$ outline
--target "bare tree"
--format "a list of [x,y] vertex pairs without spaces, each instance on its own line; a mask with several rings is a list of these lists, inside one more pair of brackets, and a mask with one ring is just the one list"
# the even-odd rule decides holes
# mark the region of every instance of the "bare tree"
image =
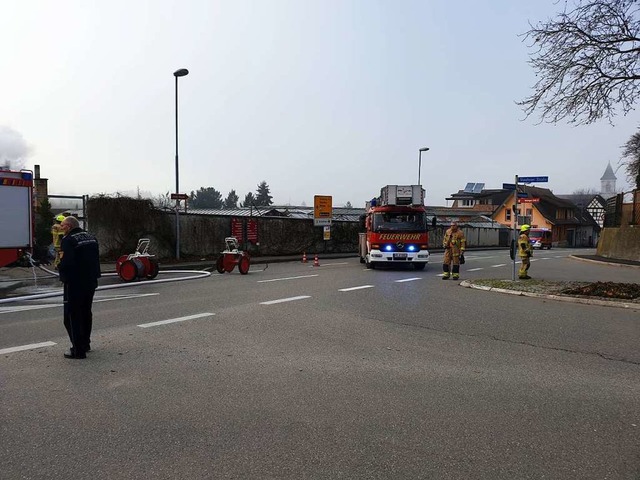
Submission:
[[634,108],[634,104],[640,95],[640,13],[638,0],[571,0],[573,7],[569,7],[570,0],[565,0],[564,10],[553,19],[538,23],[523,35],[525,40],[531,42],[529,48],[533,49],[529,63],[535,71],[538,79],[533,88],[534,94],[517,103],[523,108],[527,118],[538,110],[541,122],[555,123],[564,119],[573,124],[589,124],[606,117],[611,124],[618,106],[625,115]]
[[632,135],[623,147],[622,158],[627,160],[626,164],[628,177],[631,183],[635,184],[635,188],[640,189],[640,131]]

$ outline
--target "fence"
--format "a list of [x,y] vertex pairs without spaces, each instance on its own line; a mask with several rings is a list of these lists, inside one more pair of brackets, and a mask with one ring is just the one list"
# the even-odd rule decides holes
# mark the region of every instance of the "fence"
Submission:
[[629,225],[640,225],[640,190],[637,189],[630,192],[620,193],[606,200],[604,222],[604,227],[611,228]]

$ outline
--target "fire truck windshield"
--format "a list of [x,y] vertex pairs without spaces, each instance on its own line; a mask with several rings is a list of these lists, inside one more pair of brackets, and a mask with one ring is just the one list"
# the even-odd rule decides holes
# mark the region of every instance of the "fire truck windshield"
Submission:
[[423,231],[426,229],[425,218],[425,212],[382,212],[382,213],[373,213],[373,231],[379,232],[390,231],[409,231],[407,232]]

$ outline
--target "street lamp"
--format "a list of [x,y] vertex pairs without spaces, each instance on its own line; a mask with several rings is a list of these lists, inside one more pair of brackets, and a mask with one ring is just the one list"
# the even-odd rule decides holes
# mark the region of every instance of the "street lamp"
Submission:
[[418,185],[421,185],[420,180],[421,182],[421,158],[422,152],[425,152],[429,150],[428,146],[423,148],[419,149],[419,161],[418,180]]
[[173,74],[175,78],[175,171],[176,187],[175,191],[176,195],[176,259],[180,260],[180,235],[179,212],[180,200],[177,196],[179,195],[179,167],[178,144],[178,78],[185,76],[189,73],[187,69],[178,69]]

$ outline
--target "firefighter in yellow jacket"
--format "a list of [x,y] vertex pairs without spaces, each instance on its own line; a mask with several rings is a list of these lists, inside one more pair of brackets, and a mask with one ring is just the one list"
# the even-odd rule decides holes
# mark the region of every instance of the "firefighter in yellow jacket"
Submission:
[[[443,247],[445,250],[443,264],[443,269],[444,273],[442,277],[443,281],[449,279],[451,275],[454,280],[459,279],[460,256],[465,251],[466,245],[466,240],[461,230],[459,230],[457,222],[452,222],[450,227],[445,233],[443,243]],[[452,268],[450,269],[451,264],[452,264]]]
[[66,217],[61,214],[55,217],[55,222],[51,229],[52,239],[53,246],[55,251],[55,256],[53,264],[54,268],[57,269],[60,262],[61,254],[61,244],[64,233],[61,223]]
[[529,240],[530,225],[525,224],[520,227],[521,234],[518,239],[518,248],[521,264],[519,271],[519,279],[530,279],[528,272],[530,265],[530,257],[533,256],[533,248]]

